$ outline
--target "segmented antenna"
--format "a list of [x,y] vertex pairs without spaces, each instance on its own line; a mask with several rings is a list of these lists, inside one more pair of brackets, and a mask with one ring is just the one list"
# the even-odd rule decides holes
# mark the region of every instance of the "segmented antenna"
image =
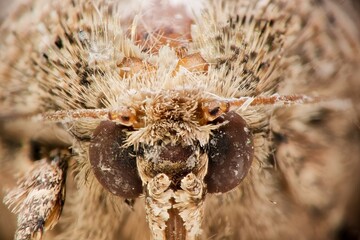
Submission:
[[232,100],[226,102],[229,104],[229,111],[236,110],[243,110],[250,106],[274,105],[281,106],[300,104],[315,103],[322,101],[323,100],[317,97],[312,97],[304,95],[274,95],[270,96],[247,97],[242,97]]
[[[321,99],[313,97],[302,95],[287,95],[283,96],[277,95],[267,97],[263,96],[255,97],[243,97],[236,99],[230,99],[220,100],[219,102],[223,101],[227,103],[229,107],[229,111],[232,111],[240,109],[245,109],[250,106],[271,105],[290,105],[311,103],[315,103],[321,101]],[[66,122],[74,121],[78,120],[95,119],[114,120],[114,116],[119,116],[124,115],[126,109],[122,108],[117,109],[92,109],[70,110],[64,110],[53,112],[49,112],[35,116],[35,118],[43,121]]]
[[[223,102],[227,107],[226,112],[230,111],[245,110],[250,107],[269,105],[278,106],[288,106],[301,104],[322,103],[338,109],[344,109],[350,107],[351,105],[350,101],[345,99],[333,99],[328,100],[318,97],[312,97],[305,95],[274,95],[270,96],[244,97],[230,99],[224,99],[214,100],[219,103]],[[40,114],[24,114],[14,115],[10,118],[30,118],[35,121],[58,122],[67,122],[90,119],[109,120],[120,121],[125,125],[131,125],[130,123],[126,124],[126,121],[134,122],[133,118],[134,112],[127,107],[122,106],[116,109],[87,109],[67,110],[63,110],[52,112],[48,112]],[[1,120],[10,117],[0,117]],[[130,118],[128,119],[121,119],[123,118]]]

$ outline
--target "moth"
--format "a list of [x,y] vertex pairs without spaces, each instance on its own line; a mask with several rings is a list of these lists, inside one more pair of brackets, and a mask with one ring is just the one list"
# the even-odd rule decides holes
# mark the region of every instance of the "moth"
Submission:
[[[1,140],[0,151],[3,186],[7,191],[4,202],[17,216],[15,239],[187,239],[339,239],[358,236],[356,217],[359,209],[352,211],[360,191],[354,187],[359,182],[359,138],[358,117],[360,61],[359,20],[351,2],[296,0],[251,0],[182,2],[178,1],[99,1],[71,0],[57,1],[38,0],[20,2],[2,23],[0,38],[0,122]],[[15,185],[12,177],[17,171],[22,173]]]

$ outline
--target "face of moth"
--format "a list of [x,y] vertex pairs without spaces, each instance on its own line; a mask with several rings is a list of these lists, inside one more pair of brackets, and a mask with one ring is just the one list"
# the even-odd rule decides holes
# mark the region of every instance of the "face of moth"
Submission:
[[[150,106],[142,106],[143,111],[139,110],[124,111],[124,115],[117,116],[123,123],[115,120],[101,122],[94,132],[94,136],[90,144],[89,155],[92,166],[98,179],[108,190],[117,195],[128,198],[138,197],[142,192],[142,186],[141,179],[145,185],[152,178],[161,173],[166,174],[172,181],[171,188],[177,189],[183,177],[192,172],[199,172],[201,167],[209,168],[205,178],[206,190],[211,193],[226,192],[237,186],[246,174],[251,164],[253,152],[252,138],[245,121],[240,115],[234,112],[223,113],[220,106],[214,106],[210,109],[201,105],[202,103],[175,92],[172,97],[154,100],[151,104],[150,109],[145,109]],[[130,121],[143,126],[136,128],[132,125],[124,127],[124,123]],[[145,115],[147,111],[157,111],[149,115]],[[209,166],[200,166],[205,164]]]
[[[202,204],[207,193],[223,193],[231,190],[237,186],[246,175],[251,165],[254,151],[251,134],[244,119],[238,114],[234,112],[228,112],[225,105],[215,101],[207,102],[191,92],[181,91],[163,92],[156,96],[147,96],[147,100],[141,105],[125,108],[109,117],[114,120],[102,121],[95,130],[89,148],[89,158],[95,175],[99,182],[110,192],[124,198],[132,199],[144,194],[146,199],[147,217],[154,236],[157,236],[157,225],[167,225],[166,229],[171,229],[172,222],[181,221],[183,226],[193,225],[185,229],[190,233],[197,234],[196,228],[200,228],[201,214],[195,217],[182,216],[185,210],[189,211],[193,205],[197,210],[202,209]],[[157,208],[162,210],[164,215],[160,217],[153,213]],[[179,212],[169,211],[173,208]],[[164,233],[159,231],[159,236]],[[158,202],[162,202],[161,207]]]

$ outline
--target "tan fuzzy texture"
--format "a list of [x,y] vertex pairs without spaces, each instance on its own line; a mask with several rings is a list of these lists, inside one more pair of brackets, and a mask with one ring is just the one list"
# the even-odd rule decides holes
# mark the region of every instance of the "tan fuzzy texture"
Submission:
[[[6,189],[19,189],[24,192],[36,191],[37,187],[30,189],[31,174],[16,186],[15,173],[25,173],[37,166],[54,151],[71,151],[71,157],[65,158],[68,163],[67,179],[62,175],[47,197],[54,201],[65,181],[67,192],[62,214],[56,227],[42,235],[42,239],[78,239],[82,240],[141,239],[162,239],[164,232],[152,233],[151,221],[162,227],[168,218],[167,209],[178,207],[190,239],[340,239],[360,237],[360,188],[360,133],[359,129],[360,105],[360,18],[357,5],[350,1],[322,0],[245,0],[199,1],[186,6],[174,1],[151,1],[19,0],[9,14],[3,17],[0,33],[0,187]],[[254,154],[249,171],[241,183],[228,193],[208,194],[204,180],[208,166],[197,166],[199,160],[180,165],[178,169],[192,169],[185,174],[174,174],[169,170],[164,176],[172,178],[157,197],[150,190],[158,173],[147,169],[150,157],[160,157],[166,146],[175,146],[182,150],[191,145],[195,158],[206,152],[214,131],[226,123],[205,124],[202,113],[207,100],[229,100],[244,97],[271,96],[275,94],[284,95],[300,94],[327,100],[307,104],[242,106],[235,112],[244,119],[251,134]],[[141,150],[145,150],[144,169],[137,167],[144,191],[136,199],[127,199],[112,194],[99,181],[90,162],[93,135],[102,119],[77,119],[69,117],[54,121],[45,121],[39,117],[57,111],[92,110],[102,109],[112,111],[124,107],[131,109],[136,113],[139,127],[125,128],[126,139],[118,149],[128,148],[135,152],[134,161],[141,159]],[[187,67],[186,56],[201,55],[200,72]],[[17,208],[18,218],[40,205],[33,203]],[[149,219],[151,210],[163,206],[163,215],[156,219]],[[7,194],[5,204],[17,204],[19,193]],[[124,65],[127,59],[135,59],[144,63],[132,68]],[[186,192],[186,179],[190,175],[196,188]],[[0,219],[15,219],[1,206]],[[34,170],[47,176],[53,171],[39,168]],[[34,239],[31,232],[15,239]],[[52,227],[56,221],[47,221],[47,212],[44,216],[45,223]],[[18,222],[17,229],[28,223]],[[7,228],[11,235],[17,230]],[[10,235],[4,231],[0,238]],[[57,210],[54,204],[48,211]],[[199,225],[190,226],[193,221]]]

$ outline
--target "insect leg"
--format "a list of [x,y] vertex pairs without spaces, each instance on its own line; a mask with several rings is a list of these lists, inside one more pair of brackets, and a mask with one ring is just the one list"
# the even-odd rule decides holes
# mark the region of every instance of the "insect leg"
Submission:
[[43,233],[47,230],[51,229],[55,226],[59,219],[61,214],[65,199],[65,185],[67,166],[67,161],[70,155],[68,150],[61,150],[57,149],[51,151],[48,157],[45,158],[36,162],[34,168],[31,170],[22,178],[18,182],[17,188],[10,191],[4,199],[4,203],[8,205],[12,210],[12,212],[18,214],[17,223],[17,228],[15,236],[15,240],[27,240],[34,239],[38,240],[42,239]]

